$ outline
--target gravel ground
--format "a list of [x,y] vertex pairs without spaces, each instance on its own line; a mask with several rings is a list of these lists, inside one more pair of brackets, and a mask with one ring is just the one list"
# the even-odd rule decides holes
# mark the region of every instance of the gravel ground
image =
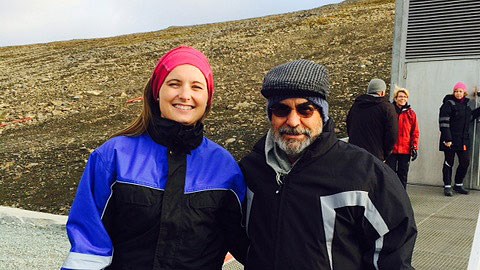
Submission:
[[57,224],[44,224],[32,222],[26,222],[14,217],[4,217],[0,219],[0,270],[28,269],[45,270],[59,269],[67,255],[70,246],[65,231],[65,226]]
[[[13,270],[26,269],[45,270],[60,269],[61,265],[68,254],[70,247],[65,228],[66,216],[55,215],[13,208],[0,206],[0,270]],[[223,270],[234,270],[243,269],[242,265],[233,260],[225,264]]]

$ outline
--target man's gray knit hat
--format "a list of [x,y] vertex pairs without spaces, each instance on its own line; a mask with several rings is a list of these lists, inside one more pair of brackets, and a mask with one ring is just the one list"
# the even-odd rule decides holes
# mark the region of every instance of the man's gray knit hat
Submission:
[[387,90],[386,89],[386,84],[383,80],[375,78],[370,81],[367,89],[367,93],[369,94],[373,94]]
[[312,61],[302,59],[276,66],[265,75],[261,92],[264,97],[269,98],[273,96],[305,97],[310,96],[318,96],[327,99],[329,92],[329,78],[327,68],[320,64],[317,64]]

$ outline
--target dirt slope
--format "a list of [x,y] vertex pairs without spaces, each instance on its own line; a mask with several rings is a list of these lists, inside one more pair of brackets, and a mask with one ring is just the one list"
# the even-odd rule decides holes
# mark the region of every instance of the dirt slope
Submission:
[[311,10],[253,19],[187,27],[172,27],[161,31],[108,38],[0,48],[0,205],[61,214],[68,212],[87,158],[91,151],[105,141],[109,135],[125,126],[140,111],[141,103],[130,101],[140,96],[143,88],[160,56],[175,46],[183,44],[193,46],[205,52],[213,65],[216,87],[213,112],[206,121],[206,135],[226,147],[238,159],[245,155],[255,142],[266,130],[265,103],[259,91],[264,74],[274,65],[301,58],[310,59],[328,66],[331,80],[330,113],[336,122],[338,135],[345,136],[345,117],[348,109],[356,96],[365,91],[368,82],[373,76],[389,81],[393,36],[394,0],[351,1]]

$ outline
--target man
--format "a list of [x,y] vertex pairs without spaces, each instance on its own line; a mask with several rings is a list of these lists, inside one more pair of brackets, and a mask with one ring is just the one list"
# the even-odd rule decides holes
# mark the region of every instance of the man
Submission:
[[271,129],[254,147],[253,151],[241,160],[240,164],[249,188],[247,195],[247,230],[250,240],[245,270],[319,269],[411,269],[411,258],[416,236],[416,227],[410,202],[399,180],[391,169],[373,156],[355,146],[338,140],[334,133],[334,122],[329,116],[327,97],[329,89],[328,75],[325,67],[306,60],[298,60],[275,67],[265,75],[261,93],[268,99],[268,116],[271,122]]
[[393,104],[391,104],[385,96],[386,86],[385,82],[380,79],[372,79],[369,83],[367,90],[367,94],[362,95],[356,98],[354,103],[348,113],[346,123],[350,143],[365,149],[372,154],[384,162],[392,151],[397,140],[398,134],[398,118]]

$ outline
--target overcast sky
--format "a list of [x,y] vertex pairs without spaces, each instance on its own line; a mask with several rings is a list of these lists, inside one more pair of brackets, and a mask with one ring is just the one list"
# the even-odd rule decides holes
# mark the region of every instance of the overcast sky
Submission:
[[172,25],[181,26],[228,21],[316,8],[327,4],[343,2],[341,0],[198,0],[48,0],[0,0],[0,47],[7,46],[49,42],[53,41],[116,36],[124,34],[154,31],[163,29]]

